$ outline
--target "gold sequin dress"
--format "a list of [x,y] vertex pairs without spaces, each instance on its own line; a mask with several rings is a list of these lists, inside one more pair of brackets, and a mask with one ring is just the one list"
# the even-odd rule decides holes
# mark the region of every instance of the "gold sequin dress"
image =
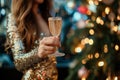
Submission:
[[9,13],[8,17],[7,32],[7,38],[9,39],[9,43],[12,45],[11,48],[13,54],[14,62],[16,69],[23,72],[24,76],[23,74],[22,80],[57,80],[57,76],[56,61],[55,57],[52,57],[40,58],[36,56],[38,50],[38,46],[37,46],[29,52],[28,53],[24,53],[24,44],[23,44],[19,34],[17,30],[17,27],[15,25],[15,21],[11,13],[10,15]]

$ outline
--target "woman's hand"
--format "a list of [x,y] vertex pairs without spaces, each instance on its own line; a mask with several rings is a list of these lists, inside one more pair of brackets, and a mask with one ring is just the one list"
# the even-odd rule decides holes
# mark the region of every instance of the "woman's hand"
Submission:
[[40,41],[38,51],[38,55],[41,59],[42,58],[46,56],[55,52],[56,51],[56,47],[60,47],[60,42],[59,37],[53,36],[49,37],[45,37],[41,40]]

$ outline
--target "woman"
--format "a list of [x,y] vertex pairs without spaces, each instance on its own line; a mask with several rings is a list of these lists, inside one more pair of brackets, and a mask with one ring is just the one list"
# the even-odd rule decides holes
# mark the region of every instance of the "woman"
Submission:
[[7,43],[8,43],[13,55],[15,67],[18,69],[16,70],[22,71],[24,74],[22,78],[22,80],[57,80],[56,60],[55,57],[48,57],[46,56],[55,52],[55,48],[56,46],[59,47],[60,45],[59,38],[57,37],[46,37],[40,40],[40,33],[46,33],[47,36],[51,35],[50,34],[47,23],[48,23],[47,20],[50,15],[49,13],[51,6],[51,0],[12,0],[12,4],[11,15],[10,13],[8,17],[7,34]]

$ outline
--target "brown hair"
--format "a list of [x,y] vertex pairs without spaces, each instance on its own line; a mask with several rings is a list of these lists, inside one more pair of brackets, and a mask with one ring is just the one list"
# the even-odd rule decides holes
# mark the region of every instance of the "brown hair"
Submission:
[[[18,30],[22,39],[24,43],[26,53],[27,51],[31,51],[30,50],[34,45],[35,40],[39,37],[38,31],[35,23],[34,16],[32,13],[32,8],[33,4],[32,6],[34,0],[12,0],[12,6],[11,11],[15,20],[16,20],[16,24],[18,28]],[[51,7],[50,8],[51,4],[50,6],[50,0],[44,0],[44,1],[43,3],[39,5],[39,9],[42,16],[47,23],[48,23],[47,20],[49,16],[50,16],[49,11]],[[34,32],[36,32],[36,35],[34,35]]]

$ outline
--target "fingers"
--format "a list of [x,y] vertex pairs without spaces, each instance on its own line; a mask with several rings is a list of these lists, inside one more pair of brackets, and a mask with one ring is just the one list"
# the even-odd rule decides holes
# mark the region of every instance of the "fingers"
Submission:
[[44,57],[55,52],[56,50],[56,48],[52,46],[41,45],[40,47],[39,45],[38,54],[39,57]]
[[53,46],[42,45],[41,48],[45,50],[46,51],[55,51],[57,49]]
[[59,37],[47,37],[43,38],[40,42],[40,44],[48,45],[51,46],[55,46],[60,47],[60,42]]
[[49,55],[47,54],[51,54],[55,52],[56,51],[56,47],[60,47],[60,42],[59,37],[55,36],[56,37],[46,37],[41,40],[39,45],[38,54],[39,57],[43,57]]
[[54,51],[42,50],[38,52],[38,56],[41,58],[45,57],[50,54],[54,53]]

